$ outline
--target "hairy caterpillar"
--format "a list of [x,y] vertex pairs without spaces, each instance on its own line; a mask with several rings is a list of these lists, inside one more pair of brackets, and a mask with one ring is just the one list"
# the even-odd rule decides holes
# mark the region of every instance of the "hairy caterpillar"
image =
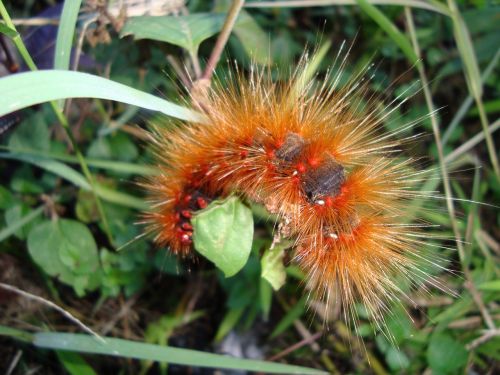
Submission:
[[400,155],[398,147],[414,138],[397,139],[395,135],[404,129],[389,133],[383,127],[384,119],[405,100],[394,100],[384,113],[362,99],[368,86],[362,77],[368,68],[340,88],[339,84],[347,56],[340,60],[338,72],[327,77],[321,85],[305,81],[301,73],[308,63],[301,63],[290,81],[284,84],[274,83],[266,70],[252,70],[248,80],[238,73],[229,77],[229,83],[215,82],[202,106],[206,109],[207,123],[180,124],[171,129],[157,129],[151,138],[155,144],[160,175],[144,184],[150,195],[154,210],[145,214],[145,220],[159,245],[166,245],[177,255],[188,256],[193,253],[193,235],[192,216],[215,199],[235,194],[261,204],[278,217],[280,235],[294,240],[294,259],[307,275],[307,283],[314,296],[326,302],[326,309],[330,310],[333,304],[341,303],[346,318],[355,317],[354,306],[356,301],[362,302],[376,323],[383,321],[383,314],[393,300],[398,300],[403,293],[395,277],[403,277],[411,284],[423,281],[438,283],[423,272],[418,264],[426,259],[421,252],[422,239],[421,223],[410,224],[405,211],[409,200],[423,196],[418,187],[419,175],[413,167],[415,160]]

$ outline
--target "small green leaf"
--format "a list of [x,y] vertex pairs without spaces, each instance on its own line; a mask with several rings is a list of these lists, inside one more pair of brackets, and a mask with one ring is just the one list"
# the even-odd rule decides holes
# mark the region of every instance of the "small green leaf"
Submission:
[[61,282],[71,285],[79,295],[83,295],[86,290],[92,290],[97,286],[100,273],[100,269],[96,243],[89,229],[81,223],[73,220],[60,219],[51,221],[46,221],[32,229],[28,236],[28,251],[35,262],[50,276],[58,277]]
[[232,276],[242,269],[248,259],[251,250],[253,237],[253,217],[250,209],[245,205],[236,197],[231,197],[226,200],[213,202],[208,208],[202,211],[194,217],[192,221],[194,229],[194,233],[193,237],[195,248],[199,253],[214,263],[219,269],[223,271],[226,277]]
[[480,290],[491,291],[500,291],[500,279],[499,279],[497,280],[496,280],[485,282],[479,285],[478,287]]
[[286,277],[286,271],[285,267],[283,263],[283,259],[285,254],[285,246],[278,245],[273,249],[268,249],[264,254],[261,260],[262,271],[261,272],[261,277],[268,281],[270,283],[274,290],[278,290],[285,283]]
[[429,347],[427,350],[427,360],[433,372],[439,374],[456,374],[462,372],[460,369],[464,367],[467,363],[468,353],[464,346],[450,335],[442,332],[437,332],[431,336]]
[[203,13],[194,14],[181,16],[145,16],[133,17],[128,20],[121,32],[121,36],[133,35],[135,39],[150,39],[170,43],[184,48],[194,54],[202,42],[208,38],[214,35],[221,29],[225,19],[225,14]]

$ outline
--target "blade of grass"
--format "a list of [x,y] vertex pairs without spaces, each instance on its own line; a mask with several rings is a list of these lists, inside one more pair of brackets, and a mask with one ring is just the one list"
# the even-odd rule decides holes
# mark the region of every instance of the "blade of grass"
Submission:
[[496,175],[500,180],[500,171],[498,163],[498,157],[493,139],[488,129],[489,125],[488,121],[482,100],[482,91],[481,78],[477,61],[473,45],[466,25],[454,0],[448,0],[448,5],[450,9],[455,39],[461,58],[465,67],[465,75],[467,83],[478,108],[482,127],[484,132],[490,160]]
[[[74,34],[78,15],[81,5],[82,0],[74,0],[70,1],[64,1],[64,3],[57,34],[54,56],[54,69],[64,70],[68,70],[70,65],[70,60]],[[60,110],[62,110],[64,106],[64,99],[58,102]]]
[[[29,163],[55,174],[77,186],[85,190],[91,190],[91,187],[85,177],[73,169],[66,165],[55,160],[28,155],[7,153],[0,153],[0,158],[4,158],[17,160]],[[117,191],[114,189],[95,183],[94,188],[96,195],[107,201],[139,210],[145,210],[148,206],[142,199]]]
[[160,112],[169,116],[184,120],[198,122],[203,120],[203,116],[191,110],[169,102],[158,97],[122,84],[97,76],[85,73],[69,71],[44,70],[16,74],[0,79],[0,92],[8,93],[2,100],[0,107],[0,116],[32,105],[64,98],[96,98],[112,100],[134,105],[147,109]]
[[[456,217],[454,208],[452,192],[444,156],[439,126],[435,113],[434,106],[423,64],[417,66],[421,80],[424,94],[428,106],[436,144],[445,193],[446,202],[451,224],[455,238],[455,242],[457,247],[460,262],[464,275],[466,279],[465,286],[468,289],[481,313],[486,324],[491,329],[496,329],[489,312],[485,306],[477,290],[466,261],[465,252],[460,231]],[[410,8],[405,7],[405,11],[408,27],[415,52],[417,56],[421,55],[414,25],[413,17]]]
[[[118,172],[134,174],[144,176],[149,176],[158,174],[158,170],[152,166],[141,164],[123,162],[119,161],[95,159],[86,159],[88,165],[92,167]],[[39,156],[50,159],[54,159],[70,163],[78,164],[78,159],[74,156],[65,154],[41,151],[23,148],[15,148],[3,146],[0,145],[0,150],[6,150],[16,154],[24,154],[30,156]]]
[[4,336],[11,337],[24,342],[32,342],[34,338],[32,334],[28,332],[12,328],[6,326],[0,325],[0,336]]
[[[474,99],[470,92],[468,96],[464,101],[457,112],[455,114],[452,120],[447,128],[443,134],[442,140],[444,148],[451,135],[460,122],[467,113]],[[484,71],[481,77],[481,85],[484,85],[484,83],[489,77],[494,70],[497,64],[500,59],[500,47],[493,58],[490,62],[487,67]],[[492,133],[491,129],[489,133]]]
[[[315,7],[341,5],[355,5],[357,4],[356,0],[290,0],[286,1],[258,1],[247,2],[245,5],[246,8],[260,8],[295,7]],[[449,15],[449,11],[447,7],[437,1],[403,0],[369,0],[370,3],[374,5],[383,5],[406,6],[433,11],[445,15]]]
[[47,332],[34,334],[33,344],[41,348],[72,351],[147,360],[190,366],[242,370],[270,373],[299,374],[324,374],[323,371],[302,367],[262,361],[243,359],[192,350],[162,346],[114,338],[104,338],[104,343],[88,335],[79,334]]
[[388,35],[400,48],[408,59],[413,65],[421,65],[421,63],[417,57],[408,38],[404,34],[378,9],[367,0],[356,0],[361,9],[381,27]]
[[7,227],[0,230],[0,242],[4,240],[14,234],[18,230],[27,224],[35,219],[43,213],[44,206],[42,205],[21,218],[21,219],[15,222],[11,225]]
[[81,6],[81,0],[73,0],[71,1],[65,1],[61,15],[60,21],[57,34],[54,58],[54,69],[69,70],[71,52],[78,14]]

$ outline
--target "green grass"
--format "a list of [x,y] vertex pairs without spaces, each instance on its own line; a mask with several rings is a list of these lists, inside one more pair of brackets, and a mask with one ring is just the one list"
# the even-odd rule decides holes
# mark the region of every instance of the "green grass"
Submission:
[[[0,347],[32,348],[15,364],[11,352],[0,351],[0,355],[19,368],[44,367],[54,359],[53,372],[101,373],[102,368],[147,373],[165,372],[165,365],[154,367],[150,361],[187,366],[288,373],[422,373],[428,369],[434,373],[495,372],[500,354],[499,265],[499,166],[494,134],[500,126],[497,106],[490,106],[500,93],[498,36],[500,8],[479,2],[379,0],[249,2],[224,51],[245,73],[252,59],[260,63],[274,62],[268,69],[278,77],[287,76],[305,49],[321,41],[299,83],[325,76],[342,41],[353,42],[346,71],[353,74],[369,60],[379,63],[367,88],[381,106],[380,94],[390,100],[413,84],[422,89],[410,97],[407,106],[389,119],[387,126],[393,128],[423,117],[414,131],[429,134],[405,152],[420,157],[424,178],[421,191],[444,191],[444,199],[408,202],[408,219],[419,211],[435,228],[428,238],[436,247],[432,254],[453,272],[439,274],[440,279],[456,296],[430,287],[429,293],[411,292],[417,308],[404,301],[409,313],[396,306],[386,318],[390,338],[372,330],[361,306],[357,331],[340,321],[329,322],[327,331],[313,306],[308,309],[302,288],[304,276],[291,265],[285,284],[276,293],[261,275],[260,250],[270,245],[273,224],[255,207],[256,233],[248,261],[236,275],[228,279],[203,261],[194,264],[173,259],[163,250],[158,251],[141,232],[139,212],[149,207],[137,182],[156,175],[149,144],[139,129],[151,120],[160,126],[172,126],[169,119],[203,122],[203,117],[183,101],[177,78],[197,72],[210,55],[230,1],[217,1],[214,7],[204,2],[189,2],[185,16],[164,15],[159,28],[147,17],[127,22],[121,33],[108,24],[110,44],[85,44],[83,52],[95,60],[100,68],[87,71],[69,71],[71,50],[82,27],[77,21],[81,1],[66,1],[57,36],[53,70],[39,72],[21,37],[27,30],[11,21],[33,17],[46,3],[21,7],[16,2],[0,0],[0,32],[31,71],[0,78],[0,115],[46,102],[23,112],[23,123],[0,137],[0,265],[11,272],[0,281],[44,297],[35,301],[27,293],[28,308],[0,311]],[[284,363],[246,360],[208,353],[230,333],[259,332],[258,346],[267,358],[273,357]],[[75,332],[57,309],[39,312],[42,301],[52,301],[104,337],[105,342]],[[57,101],[78,97],[64,114]],[[58,219],[78,234],[53,225]],[[197,319],[187,319],[196,307],[201,309]],[[223,77],[228,71],[223,61],[218,68]],[[37,233],[36,228],[47,228],[45,233]],[[123,35],[134,34],[138,42]]]

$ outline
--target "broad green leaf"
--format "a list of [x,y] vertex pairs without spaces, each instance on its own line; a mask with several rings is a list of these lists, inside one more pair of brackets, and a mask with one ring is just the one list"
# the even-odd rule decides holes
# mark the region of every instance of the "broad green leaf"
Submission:
[[199,45],[206,39],[214,35],[221,29],[225,19],[225,14],[207,13],[198,13],[196,14],[177,16],[142,16],[130,18],[126,23],[121,32],[121,36],[133,35],[135,39],[150,39],[170,43],[184,48],[194,54],[198,49]]
[[28,235],[28,251],[35,262],[48,275],[59,278],[61,282],[72,285],[78,295],[84,295],[86,290],[92,290],[97,287],[100,274],[100,269],[96,243],[89,229],[83,224],[74,220],[58,219],[50,221],[46,221],[33,228]]
[[204,117],[196,112],[172,103],[158,97],[108,79],[85,73],[71,71],[45,70],[11,75],[0,79],[0,92],[5,93],[0,104],[0,116],[32,105],[59,99],[72,98],[97,98],[117,101],[160,112],[178,119],[198,122],[203,121]]
[[262,257],[261,262],[261,277],[268,281],[270,283],[274,290],[278,290],[285,283],[286,277],[286,270],[283,261],[285,253],[285,246],[278,245],[273,249],[267,249]]
[[440,374],[456,374],[462,372],[461,370],[466,364],[468,355],[467,351],[463,345],[447,333],[437,332],[431,336],[429,346],[427,350],[427,360],[429,365],[433,371],[433,373]]
[[494,280],[492,281],[484,282],[478,286],[478,289],[488,291],[500,291],[500,280]]
[[72,351],[80,352],[156,361],[189,366],[244,370],[267,373],[300,374],[326,374],[322,371],[303,367],[262,361],[243,359],[186,349],[162,346],[127,340],[105,337],[103,342],[91,336],[82,334],[60,333],[47,332],[34,334],[33,344],[41,348]]
[[223,201],[218,201],[214,202],[206,209],[197,214],[192,220],[194,229],[193,236],[195,248],[199,253],[214,263],[219,269],[223,271],[226,277],[232,276],[242,269],[248,259],[251,250],[253,237],[253,218],[251,210],[236,197],[231,197]]

